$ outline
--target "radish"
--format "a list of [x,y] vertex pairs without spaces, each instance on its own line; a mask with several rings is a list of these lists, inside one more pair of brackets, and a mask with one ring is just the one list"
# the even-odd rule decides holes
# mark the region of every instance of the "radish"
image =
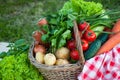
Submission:
[[41,36],[44,34],[40,31],[34,31],[32,35],[34,39],[36,44],[40,44],[38,43],[43,44],[42,39],[41,41]]
[[48,24],[47,20],[45,19],[47,18],[42,18],[44,19],[39,20],[38,25],[41,26]]
[[42,53],[46,53],[46,50],[44,46],[42,45],[35,45],[34,49],[34,53],[41,52]]

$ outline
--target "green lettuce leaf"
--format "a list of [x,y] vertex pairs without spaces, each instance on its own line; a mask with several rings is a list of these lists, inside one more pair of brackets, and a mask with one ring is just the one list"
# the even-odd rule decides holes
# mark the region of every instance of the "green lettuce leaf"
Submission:
[[5,57],[0,61],[0,80],[43,80],[43,77],[42,76],[36,68],[32,65],[30,63],[28,59],[28,57],[27,53],[23,53],[18,56],[13,55]]
[[63,7],[60,11],[60,13],[67,14],[69,10],[70,11],[72,8],[72,11],[78,13],[78,15],[82,16],[82,17],[95,15],[96,14],[101,14],[103,9],[103,8],[102,4],[93,2],[90,2],[82,0],[71,0],[67,2],[66,2]]

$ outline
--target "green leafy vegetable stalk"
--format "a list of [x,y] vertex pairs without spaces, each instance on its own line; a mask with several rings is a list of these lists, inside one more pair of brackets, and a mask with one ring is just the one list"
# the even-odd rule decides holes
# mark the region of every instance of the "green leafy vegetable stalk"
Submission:
[[17,40],[13,43],[9,43],[8,47],[10,48],[8,52],[3,52],[0,54],[0,58],[4,58],[6,56],[14,55],[18,55],[24,52],[27,52],[29,48],[29,46],[28,42],[24,39],[21,39]]

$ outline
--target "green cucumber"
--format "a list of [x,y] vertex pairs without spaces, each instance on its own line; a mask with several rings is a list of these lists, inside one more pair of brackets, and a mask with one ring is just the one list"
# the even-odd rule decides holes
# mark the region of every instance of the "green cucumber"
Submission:
[[84,52],[85,61],[86,60],[87,60],[93,57],[93,55],[94,57],[96,53],[101,46],[101,41],[98,39],[93,42],[91,44],[86,52]]
[[108,36],[110,34],[105,33],[103,33],[99,36],[98,36],[97,40],[98,38],[101,42],[102,45],[106,40],[107,42]]
[[84,56],[86,60],[87,60],[93,57],[93,55],[94,57],[96,53],[104,42],[108,39],[108,35],[110,35],[106,33],[102,33],[95,41],[91,43],[87,51],[85,53],[84,51]]

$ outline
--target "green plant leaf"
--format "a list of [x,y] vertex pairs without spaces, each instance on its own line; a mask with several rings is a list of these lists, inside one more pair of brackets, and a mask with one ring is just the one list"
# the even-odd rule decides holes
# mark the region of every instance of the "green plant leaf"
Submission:
[[63,38],[62,37],[59,41],[58,48],[60,48],[64,46],[65,46],[66,42],[67,41]]
[[71,38],[71,31],[70,30],[66,30],[62,35],[63,40],[64,39],[68,39],[67,40]]
[[49,38],[49,34],[44,34],[43,36],[42,34],[41,40],[44,42],[48,42],[50,40],[48,40]]
[[57,20],[53,18],[51,20],[50,18],[49,24],[57,25]]
[[74,25],[72,20],[65,21],[67,22],[67,28],[69,29],[73,28]]
[[47,25],[43,25],[42,28],[45,32],[49,32],[49,26]]
[[26,44],[26,40],[24,39],[20,39],[14,42],[15,47],[16,46],[19,47]]

